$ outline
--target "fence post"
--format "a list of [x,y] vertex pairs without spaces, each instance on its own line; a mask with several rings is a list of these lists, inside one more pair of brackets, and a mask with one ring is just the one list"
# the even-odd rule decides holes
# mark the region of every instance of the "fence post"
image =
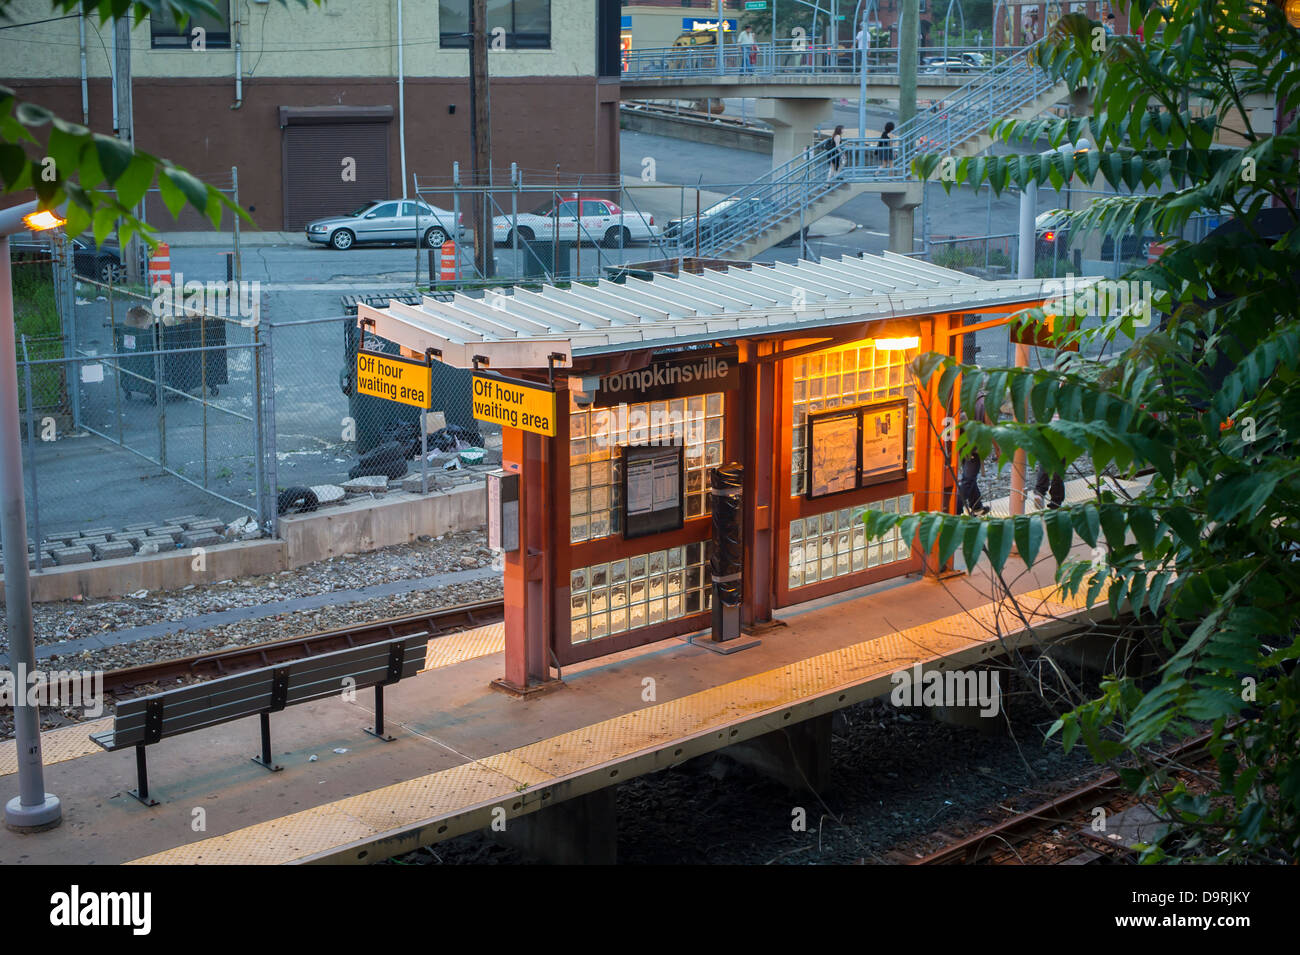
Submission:
[[[77,344],[77,336],[75,302],[75,273],[72,241],[65,236],[61,241],[61,255],[57,267],[61,274],[61,282],[57,283],[64,317],[63,335],[64,339],[64,357],[71,360],[76,354]],[[80,390],[75,381],[69,392],[74,431],[79,430],[81,425],[80,408]]]
[[[267,324],[260,348],[255,348],[255,353],[260,359],[260,370],[255,379],[258,392],[254,402],[258,412],[258,419],[255,425],[260,440],[257,451],[258,471],[258,498],[259,520],[272,536],[278,536],[278,486],[276,446],[274,369],[274,325]],[[256,329],[260,329],[260,310]],[[263,494],[263,484],[270,492]]]
[[[31,490],[30,500],[33,523],[33,532],[32,536],[36,572],[40,572],[42,568],[40,523],[35,454],[36,444],[34,416],[35,416],[31,375],[30,357],[28,353],[26,334],[22,338],[28,441],[28,453],[27,460]],[[22,554],[18,559],[26,559],[26,555]]]
[[153,329],[155,368],[155,400],[158,424],[159,444],[159,461],[160,467],[165,473],[166,467],[166,456],[164,376],[163,347],[164,337],[163,325],[160,317],[154,316]]

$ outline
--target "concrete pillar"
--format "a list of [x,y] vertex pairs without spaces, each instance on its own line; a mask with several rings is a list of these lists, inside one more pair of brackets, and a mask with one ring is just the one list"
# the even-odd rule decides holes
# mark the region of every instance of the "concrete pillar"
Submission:
[[564,801],[530,814],[509,821],[502,832],[487,830],[492,838],[544,863],[559,865],[615,865],[617,860],[617,832],[616,787],[610,786],[592,793]]
[[810,790],[819,792],[828,787],[830,780],[832,714],[826,714],[792,725],[745,742],[732,745],[721,750],[722,754],[765,775],[792,790]]
[[810,144],[814,129],[818,126],[828,123],[832,117],[832,104],[830,98],[768,99],[758,99],[756,117],[769,124],[773,130],[772,167],[778,167],[798,155]]
[[889,209],[889,249],[895,253],[906,254],[913,252],[914,230],[914,210],[921,204],[923,183],[918,182],[906,184],[905,190],[898,192],[883,192],[880,197]]

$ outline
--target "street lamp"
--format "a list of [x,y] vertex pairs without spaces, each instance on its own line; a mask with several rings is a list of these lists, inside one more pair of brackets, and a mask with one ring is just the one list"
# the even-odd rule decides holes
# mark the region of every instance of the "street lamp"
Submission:
[[5,807],[5,826],[16,832],[34,832],[52,828],[62,823],[61,802],[44,789],[38,706],[29,704],[26,680],[35,667],[35,650],[27,555],[27,542],[18,395],[9,236],[23,230],[42,231],[62,225],[64,220],[50,211],[38,211],[36,200],[0,211],[0,534],[7,556],[4,576],[8,642],[14,679],[14,724],[20,795],[9,800]]

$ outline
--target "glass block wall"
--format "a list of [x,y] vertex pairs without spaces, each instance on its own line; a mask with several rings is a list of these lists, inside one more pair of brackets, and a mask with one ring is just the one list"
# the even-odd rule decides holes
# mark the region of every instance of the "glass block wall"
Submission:
[[848,407],[890,397],[906,396],[909,400],[906,461],[909,473],[915,466],[915,444],[917,405],[914,382],[907,366],[918,353],[918,349],[898,350],[877,350],[869,343],[865,345],[855,343],[818,352],[790,360],[792,375],[792,445],[791,496],[805,493],[807,436],[806,425],[807,415],[843,407]]
[[707,563],[709,546],[701,542],[635,556],[570,571],[571,642],[575,645],[711,609],[711,589]]
[[721,392],[664,401],[647,402],[602,409],[580,407],[570,399],[570,516],[572,544],[621,534],[622,465],[620,447],[685,443],[685,518],[711,514],[707,475],[708,469],[722,464],[724,445],[724,396]]
[[910,554],[910,547],[900,539],[897,528],[884,538],[868,543],[861,515],[868,509],[881,510],[887,513],[911,513],[913,506],[913,495],[908,494],[791,521],[789,532],[789,588],[795,588],[907,559]]

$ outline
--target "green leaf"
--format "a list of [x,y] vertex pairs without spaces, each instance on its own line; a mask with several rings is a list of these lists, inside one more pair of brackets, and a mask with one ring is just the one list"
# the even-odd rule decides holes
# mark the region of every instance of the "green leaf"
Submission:
[[976,566],[988,535],[989,523],[981,519],[967,522],[963,536],[962,548],[967,572]]
[[1043,525],[1037,516],[1018,515],[1013,518],[1014,536],[1016,546],[1022,560],[1028,565],[1032,565],[1040,548],[1043,535]]
[[988,553],[990,562],[995,571],[1000,573],[1008,560],[1013,544],[1013,525],[1011,520],[988,520]]
[[1073,543],[1074,532],[1070,513],[1064,509],[1048,510],[1044,518],[1049,544],[1054,557],[1059,565],[1064,562]]
[[121,140],[108,136],[97,134],[94,137],[94,144],[100,167],[109,183],[113,184],[127,169],[134,158],[134,154],[128,145]]

